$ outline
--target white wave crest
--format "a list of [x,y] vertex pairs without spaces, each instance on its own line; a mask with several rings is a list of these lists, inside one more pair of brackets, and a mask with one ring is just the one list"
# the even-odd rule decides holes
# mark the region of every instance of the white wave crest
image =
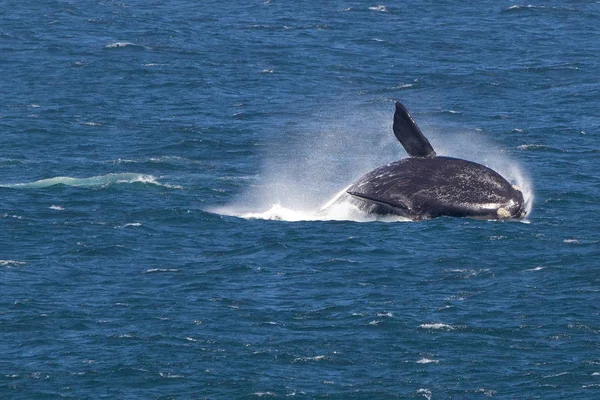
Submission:
[[382,12],[388,12],[388,10],[387,6],[383,5],[378,5],[374,6],[370,6],[369,9],[369,10],[373,11]]
[[118,42],[111,43],[104,46],[104,47],[108,49],[123,48],[129,47],[133,48],[146,49],[146,47],[145,46],[125,41],[116,41]]
[[432,323],[428,324],[422,324],[418,327],[424,329],[437,330],[452,330],[456,329],[452,326],[447,324],[439,323]]
[[439,360],[433,359],[424,358],[417,360],[416,363],[421,364],[438,364],[439,362]]
[[112,174],[102,175],[85,178],[78,178],[62,176],[25,183],[5,184],[0,184],[0,187],[6,188],[23,189],[36,189],[45,188],[57,185],[63,185],[77,187],[104,187],[117,184],[140,183],[180,189],[182,188],[179,186],[168,185],[158,182],[155,176],[135,173],[116,173]]
[[0,260],[0,266],[5,267],[11,268],[15,267],[22,266],[26,265],[26,263],[21,261],[9,260]]

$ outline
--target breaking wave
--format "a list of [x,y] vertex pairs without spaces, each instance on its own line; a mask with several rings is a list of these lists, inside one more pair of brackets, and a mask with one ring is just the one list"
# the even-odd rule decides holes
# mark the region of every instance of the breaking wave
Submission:
[[47,188],[52,186],[61,185],[76,187],[84,187],[88,188],[95,187],[105,187],[118,184],[125,184],[138,183],[173,188],[182,188],[179,186],[168,185],[158,182],[155,176],[135,173],[116,173],[112,174],[102,175],[85,178],[78,178],[62,176],[25,183],[0,184],[1,188],[26,189],[34,189]]

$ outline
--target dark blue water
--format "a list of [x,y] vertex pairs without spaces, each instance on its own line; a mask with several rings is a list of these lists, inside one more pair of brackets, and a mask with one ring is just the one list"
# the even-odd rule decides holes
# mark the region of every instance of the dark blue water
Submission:
[[[415,398],[588,399],[600,397],[600,231],[598,221],[600,189],[600,5],[590,1],[516,2],[512,1],[371,3],[355,1],[245,2],[188,1],[40,1],[33,4],[8,0],[0,22],[0,397],[9,399],[100,398],[112,399],[277,397],[355,399]],[[489,165],[525,188],[533,208],[524,223],[442,218],[421,222],[379,221],[344,209],[325,215],[315,212],[352,181],[372,168],[407,156],[390,131],[394,99],[407,106],[439,154],[463,157]]]

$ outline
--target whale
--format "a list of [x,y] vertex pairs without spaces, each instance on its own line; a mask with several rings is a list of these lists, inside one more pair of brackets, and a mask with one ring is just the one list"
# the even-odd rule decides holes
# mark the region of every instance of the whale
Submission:
[[483,165],[467,160],[437,155],[433,148],[405,107],[400,102],[396,102],[393,124],[393,133],[406,151],[409,157],[380,167],[362,176],[348,187],[345,193],[360,210],[370,214],[399,216],[415,221],[432,219],[438,217],[468,217],[480,219],[504,220],[508,219],[519,220],[527,215],[523,193],[519,187],[510,183],[497,172]]

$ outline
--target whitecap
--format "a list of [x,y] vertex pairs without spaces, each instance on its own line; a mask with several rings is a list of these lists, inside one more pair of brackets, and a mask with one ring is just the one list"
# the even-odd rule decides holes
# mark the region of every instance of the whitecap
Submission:
[[[260,397],[277,397],[277,396],[274,392],[270,392],[269,391],[265,392],[255,392],[254,395]],[[266,2],[265,4],[267,4]]]
[[48,208],[50,209],[60,211],[65,210],[64,207],[57,205],[52,205]]
[[142,224],[138,222],[133,222],[135,223],[127,223],[121,226],[117,226],[117,228],[135,227],[143,226],[142,225]]
[[180,375],[168,373],[159,372],[159,374],[161,377],[169,379],[184,378],[184,376],[182,375]]
[[541,144],[523,144],[525,145],[520,145],[516,147],[520,150],[528,150],[545,149],[549,149],[549,147],[545,145]]
[[144,273],[148,273],[165,272],[177,272],[180,270],[176,269],[157,268],[153,268],[145,271]]
[[424,358],[422,358],[418,360],[417,359],[416,363],[421,364],[438,364],[439,362],[439,360]]
[[134,173],[111,173],[111,174],[95,176],[86,178],[78,178],[62,176],[25,183],[5,184],[0,184],[0,187],[19,189],[36,189],[45,188],[57,185],[63,185],[77,187],[104,187],[116,184],[141,183],[155,185],[164,187],[181,189],[182,187],[173,185],[161,184],[154,176],[150,175]]
[[328,358],[324,355],[317,355],[319,356],[309,357],[299,357],[294,359],[293,362],[301,362],[318,361],[327,360]]
[[545,269],[545,267],[537,266],[537,267],[529,269],[526,270],[528,271],[539,271]]
[[0,260],[0,266],[2,267],[6,267],[10,268],[22,266],[26,265],[26,262],[11,260]]
[[[2,217],[4,218],[8,218],[23,219],[23,217],[19,215],[5,213]],[[1,185],[0,187],[2,187]]]
[[428,400],[431,400],[432,398],[432,393],[429,389],[421,388],[417,390],[417,394],[420,394]]
[[382,12],[388,12],[388,10],[387,6],[383,5],[376,5],[378,6],[373,6],[369,7],[369,10],[373,11]]
[[425,329],[436,330],[452,330],[456,329],[452,326],[447,324],[441,323],[430,323],[428,324],[423,324],[419,325],[419,328]]
[[130,42],[124,41],[116,41],[118,42],[111,43],[104,46],[104,47],[108,49],[125,48],[129,47],[136,48],[144,49],[147,47]]

